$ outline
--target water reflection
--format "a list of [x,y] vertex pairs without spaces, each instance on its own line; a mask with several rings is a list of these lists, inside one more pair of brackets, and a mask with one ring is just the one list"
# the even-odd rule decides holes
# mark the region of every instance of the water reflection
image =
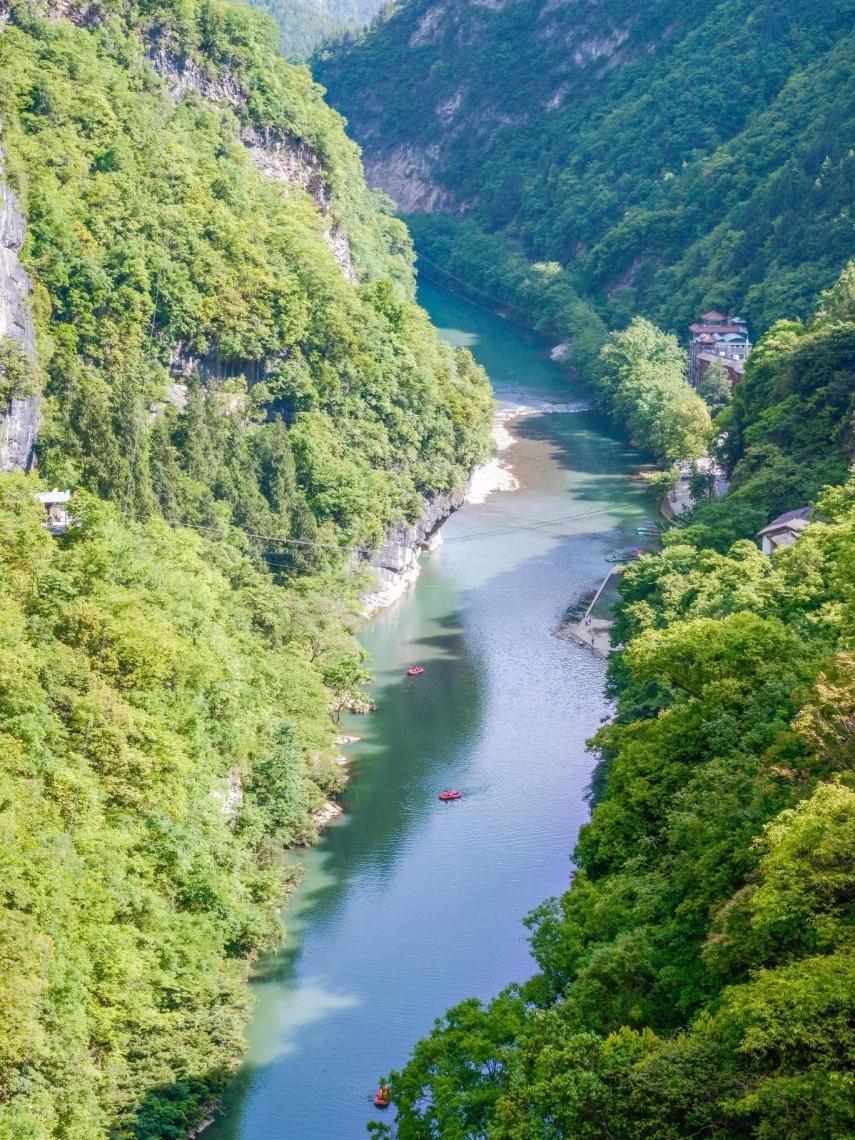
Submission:
[[[230,1095],[226,1120],[209,1134],[223,1140],[356,1140],[373,1114],[370,1093],[381,1073],[404,1062],[414,1042],[450,1004],[472,994],[486,998],[532,971],[522,918],[529,909],[566,885],[573,842],[588,809],[584,799],[593,763],[584,746],[606,709],[602,694],[604,663],[585,649],[550,636],[565,606],[603,578],[606,555],[627,542],[624,532],[651,508],[643,487],[626,479],[638,458],[608,432],[596,413],[531,415],[514,423],[511,459],[521,488],[463,510],[445,526],[446,546],[427,558],[419,588],[367,626],[363,641],[375,663],[377,714],[349,720],[345,730],[362,736],[349,750],[354,778],[344,797],[345,816],[313,852],[294,856],[305,869],[305,881],[285,914],[287,941],[281,952],[259,966],[250,1058]],[[441,325],[457,329],[491,370],[500,397],[510,391],[553,403],[576,396],[537,339],[434,290],[424,298]],[[436,792],[453,784],[466,793],[458,803],[442,805]],[[426,667],[421,678],[407,679],[404,670],[416,662]]]

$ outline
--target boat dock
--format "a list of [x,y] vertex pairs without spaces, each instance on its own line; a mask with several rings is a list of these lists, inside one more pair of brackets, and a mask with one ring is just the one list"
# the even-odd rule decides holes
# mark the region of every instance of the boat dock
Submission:
[[578,622],[570,623],[557,632],[559,636],[566,636],[591,649],[601,657],[607,658],[611,650],[610,632],[614,622],[609,619],[591,617],[595,607],[612,576],[621,573],[622,563],[611,567],[600,584],[585,612]]

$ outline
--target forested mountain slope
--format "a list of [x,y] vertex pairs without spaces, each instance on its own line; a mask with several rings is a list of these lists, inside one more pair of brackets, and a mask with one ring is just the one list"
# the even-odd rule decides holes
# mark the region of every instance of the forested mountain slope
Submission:
[[92,27],[89,7],[56,22],[15,8],[0,42],[4,75],[2,110],[8,177],[16,186],[28,229],[22,261],[35,280],[34,307],[45,424],[38,450],[40,471],[53,483],[79,482],[109,497],[127,493],[136,513],[162,512],[173,521],[212,526],[225,519],[257,532],[346,543],[378,541],[388,524],[417,507],[418,493],[452,488],[482,445],[465,398],[478,384],[465,361],[459,368],[414,304],[409,241],[402,224],[384,214],[365,189],[357,154],[306,73],[281,63],[268,20],[247,9],[205,2],[194,8],[105,16]]
[[[853,1005],[855,974],[852,843],[855,838],[855,609],[855,479],[845,471],[855,449],[855,269],[849,267],[808,326],[777,324],[757,346],[729,414],[733,493],[699,509],[690,525],[668,533],[661,554],[642,557],[623,572],[609,677],[617,715],[590,742],[600,759],[592,821],[579,834],[572,885],[562,897],[545,902],[527,921],[539,973],[485,1005],[472,998],[449,1011],[392,1081],[400,1140],[489,1137],[493,1140],[684,1140],[688,1137],[842,1140],[855,1132]],[[766,558],[753,539],[756,515],[813,502],[816,516],[794,545]]]
[[[182,5],[4,3],[0,28],[0,230],[0,444],[5,468],[28,466],[35,424],[37,476],[13,469],[0,473],[0,993],[0,1137],[7,1140],[185,1137],[212,1105],[241,1053],[249,962],[278,936],[284,848],[317,836],[316,814],[341,785],[333,713],[358,695],[366,669],[353,637],[361,579],[349,567],[429,498],[459,488],[488,447],[490,392],[470,356],[443,346],[413,298],[412,254],[406,231],[366,189],[356,151],[305,70],[288,67],[276,53],[276,28],[258,12],[228,4],[192,0]],[[69,533],[49,536],[37,491],[71,490]]]
[[[782,314],[804,317],[855,250],[853,230],[853,8],[851,0],[712,0],[583,2],[579,0],[506,0],[497,4],[414,0],[391,11],[357,41],[319,59],[316,72],[364,148],[370,178],[397,199],[403,211],[464,213],[475,226],[504,235],[531,260],[550,260],[568,267],[574,288],[594,300],[609,325],[620,324],[639,312],[676,331],[710,305],[740,311],[759,332]],[[466,278],[479,285],[475,251]],[[426,253],[431,249],[431,226],[423,225]]]
[[287,59],[304,60],[324,41],[357,30],[369,22],[383,5],[384,0],[253,0],[254,5],[268,12],[276,21],[280,29],[280,44]]

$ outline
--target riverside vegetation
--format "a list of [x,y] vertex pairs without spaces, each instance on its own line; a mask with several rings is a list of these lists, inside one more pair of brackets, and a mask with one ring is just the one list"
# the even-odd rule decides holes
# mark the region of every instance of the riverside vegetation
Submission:
[[[217,1098],[241,1050],[249,962],[277,938],[283,847],[314,838],[314,813],[339,783],[330,710],[357,697],[366,669],[352,636],[357,582],[347,565],[432,493],[451,490],[486,453],[490,394],[471,357],[442,346],[413,300],[412,249],[405,229],[365,187],[356,151],[305,70],[283,64],[267,17],[217,0],[121,5],[7,3],[0,47],[5,168],[26,213],[39,363],[0,345],[0,399],[41,391],[40,481],[18,474],[0,480],[0,796],[5,890],[0,929],[0,1138],[184,1137]],[[485,1006],[470,1001],[451,1011],[393,1082],[401,1137],[444,1136],[846,1136],[851,1130],[851,851],[853,485],[844,481],[852,455],[853,273],[847,270],[808,322],[771,323],[784,312],[805,317],[852,247],[843,189],[852,158],[842,149],[849,64],[841,4],[726,4],[614,6],[629,22],[628,63],[589,81],[595,113],[568,88],[542,154],[514,121],[449,138],[495,151],[488,162],[467,156],[487,193],[467,218],[413,218],[425,255],[570,340],[572,362],[661,465],[702,452],[723,428],[732,494],[701,506],[662,551],[627,570],[616,634],[627,646],[609,665],[618,718],[598,734],[597,808],[579,844],[574,885],[530,919],[539,975]],[[391,82],[389,145],[423,129],[424,107],[399,107],[397,54],[418,17],[431,65],[424,98],[448,84],[458,43],[488,53],[497,93],[518,90],[500,77],[512,66],[527,106],[551,69],[490,48],[472,17],[526,30],[533,4],[456,6],[470,32],[459,37],[415,0],[329,66],[334,93],[353,91],[374,43],[390,43],[389,67],[372,71],[372,114]],[[674,327],[707,303],[746,299],[745,316],[767,332],[732,403],[715,419],[685,383]],[[794,549],[769,562],[745,538],[794,499],[817,501],[819,517]],[[76,526],[61,540],[48,538],[32,493],[47,485],[73,486]],[[652,95],[645,43],[665,36],[656,62],[667,99]],[[469,196],[459,153],[447,177]],[[660,170],[663,136],[673,169]]]
[[[365,187],[356,150],[306,72],[280,60],[273,23],[250,8],[193,0],[181,5],[7,5],[0,43],[0,99],[6,172],[27,218],[24,264],[32,278],[38,364],[6,339],[0,357],[0,399],[41,391],[44,425],[38,444],[39,478],[16,473],[0,477],[0,814],[3,902],[0,911],[0,1136],[13,1140],[184,1137],[213,1104],[242,1052],[249,964],[278,938],[284,848],[316,838],[314,815],[341,783],[330,710],[356,698],[367,673],[354,638],[360,578],[350,570],[354,548],[370,552],[391,525],[418,512],[425,496],[458,487],[487,452],[491,404],[486,379],[468,355],[443,346],[414,300],[412,252],[405,229]],[[48,537],[35,491],[70,486],[75,524],[64,538]]]
[[[391,1080],[400,1139],[487,1137],[534,1140],[615,1136],[654,1140],[692,1136],[842,1138],[853,1133],[853,764],[855,757],[852,580],[855,573],[855,483],[846,475],[855,451],[855,279],[851,217],[851,12],[848,3],[765,3],[558,5],[525,0],[495,5],[417,1],[391,9],[367,34],[323,55],[318,72],[364,145],[372,173],[407,209],[427,274],[566,340],[573,363],[631,437],[663,466],[702,454],[718,436],[732,488],[723,501],[702,501],[689,519],[623,574],[608,683],[617,715],[590,743],[601,760],[593,780],[593,818],[579,838],[571,888],[528,918],[537,975],[485,1004],[472,998],[449,1011]],[[713,383],[705,393],[716,420],[683,380],[683,355],[672,333],[709,304],[739,308],[762,337],[729,406]],[[766,559],[752,537],[771,516],[807,501],[816,505],[816,519],[794,548]]]
[[[427,275],[566,342],[571,362],[632,438],[662,466],[701,454],[716,440],[732,484],[725,499],[701,501],[684,524],[623,574],[607,683],[617,715],[590,743],[600,761],[592,785],[593,814],[573,853],[576,869],[567,894],[544,903],[527,921],[537,974],[485,1004],[472,998],[449,1011],[391,1080],[400,1139],[482,1137],[532,1140],[689,1137],[842,1138],[853,1133],[853,827],[855,486],[847,472],[855,455],[855,275],[850,210],[853,159],[839,127],[851,117],[851,27],[846,4],[739,3],[558,6],[523,0],[495,7],[414,2],[321,61],[320,74],[362,141],[375,179],[403,199]],[[684,357],[671,331],[716,303],[740,310],[762,336],[730,403],[713,379],[705,390],[709,413],[684,380]],[[778,512],[809,502],[817,518],[794,548],[766,559],[752,536]],[[405,50],[417,97],[402,107],[399,60]],[[371,68],[371,95],[355,99]]]
[[[848,267],[808,325],[781,321],[758,344],[730,406],[716,422],[727,429],[725,456],[732,472],[732,492],[722,500],[700,504],[686,525],[663,536],[663,552],[639,559],[623,573],[613,638],[624,647],[609,660],[608,683],[617,714],[590,742],[600,761],[593,783],[593,812],[574,853],[576,869],[568,893],[544,903],[527,920],[538,973],[485,1005],[472,998],[449,1011],[392,1081],[400,1140],[442,1136],[542,1140],[614,1136],[663,1140],[698,1135],[809,1140],[850,1136],[855,1128],[852,1019],[855,984],[852,841],[855,836],[855,610],[855,478],[846,475],[855,447],[855,266]],[[767,559],[750,538],[769,513],[806,500],[816,503],[816,519],[794,546]]]

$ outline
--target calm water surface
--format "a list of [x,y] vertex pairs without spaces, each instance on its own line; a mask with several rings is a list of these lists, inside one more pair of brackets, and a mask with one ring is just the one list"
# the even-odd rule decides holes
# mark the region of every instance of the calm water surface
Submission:
[[[551,636],[566,605],[595,586],[607,569],[606,555],[635,544],[634,527],[652,508],[644,489],[627,477],[639,461],[595,413],[544,413],[517,420],[510,429],[518,441],[506,456],[522,486],[461,510],[444,527],[445,546],[425,558],[422,579],[405,599],[370,622],[362,639],[374,662],[376,713],[346,726],[362,738],[350,747],[352,782],[343,798],[346,814],[311,852],[300,856],[305,880],[285,914],[286,942],[280,953],[261,964],[255,987],[256,1008],[247,1062],[226,1103],[225,1118],[206,1135],[217,1140],[357,1140],[376,1113],[370,1098],[381,1074],[404,1063],[415,1041],[448,1006],[470,995],[486,998],[534,971],[521,920],[543,898],[566,888],[574,839],[587,816],[585,793],[593,764],[583,745],[607,711],[602,695],[605,663],[586,649]],[[448,341],[467,345],[488,370],[500,401],[538,407],[580,399],[539,338],[426,284],[419,297]],[[436,793],[451,784],[464,790],[462,801],[443,806]],[[403,671],[414,662],[426,667],[423,677],[408,680]]]

